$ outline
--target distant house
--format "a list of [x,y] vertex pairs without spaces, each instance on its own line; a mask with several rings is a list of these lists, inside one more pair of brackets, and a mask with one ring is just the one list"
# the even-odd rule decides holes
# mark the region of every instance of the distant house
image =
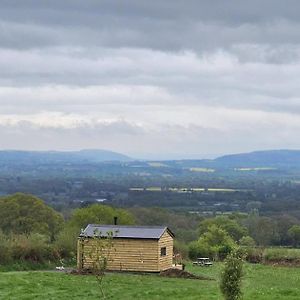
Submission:
[[91,254],[91,249],[95,249],[96,242],[95,238],[103,238],[107,237],[108,233],[113,233],[113,237],[112,241],[113,245],[108,261],[107,270],[124,271],[159,272],[167,269],[172,268],[173,258],[173,243],[174,235],[169,228],[158,226],[153,227],[147,226],[130,226],[108,225],[101,225],[89,224],[81,234],[78,239],[77,261],[78,269],[91,269],[95,258]]

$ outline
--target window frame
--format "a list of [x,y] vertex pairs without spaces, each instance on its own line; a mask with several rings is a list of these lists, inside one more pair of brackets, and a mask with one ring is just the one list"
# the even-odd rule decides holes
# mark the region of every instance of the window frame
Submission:
[[167,248],[165,247],[161,247],[160,250],[160,256],[163,257],[167,256]]

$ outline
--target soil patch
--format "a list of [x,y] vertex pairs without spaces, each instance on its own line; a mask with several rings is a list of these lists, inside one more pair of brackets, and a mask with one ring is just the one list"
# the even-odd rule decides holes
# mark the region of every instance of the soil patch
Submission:
[[182,278],[189,279],[206,280],[214,280],[214,279],[204,276],[200,275],[196,275],[186,271],[177,269],[176,268],[173,268],[160,272],[160,276],[168,277],[173,278]]
[[281,267],[300,267],[300,261],[298,260],[267,260],[269,261],[264,261],[264,263],[262,264]]
[[91,269],[84,269],[80,270],[74,269],[68,273],[71,273],[69,274],[76,275],[93,275],[96,273]]

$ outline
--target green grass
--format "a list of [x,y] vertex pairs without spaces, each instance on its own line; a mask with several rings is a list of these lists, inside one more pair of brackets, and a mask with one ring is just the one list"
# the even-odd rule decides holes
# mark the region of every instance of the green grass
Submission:
[[265,260],[270,261],[300,261],[300,249],[291,248],[266,248],[264,252],[264,256]]
[[[156,275],[141,275],[121,274],[111,273],[106,275],[104,281],[104,288],[108,299],[175,299],[201,299],[205,300],[222,299],[221,295],[218,288],[218,281],[221,265],[216,263],[212,268],[205,268],[188,266],[189,270],[197,274],[202,274],[217,279],[216,281],[201,281],[195,280],[163,278]],[[47,299],[101,299],[98,287],[94,277],[90,276],[79,276],[53,272],[2,272],[0,275],[0,299],[16,300]],[[246,275],[243,284],[244,300],[253,300],[251,299],[263,300],[300,299],[300,278],[299,274],[300,270],[296,268],[284,268],[259,265],[254,265],[246,264],[245,269]]]
[[[47,270],[54,270],[56,266],[60,266],[61,265],[61,261],[51,262],[36,263],[28,261],[24,261],[18,260],[20,261],[16,261],[6,264],[0,264],[0,275],[2,273],[1,272],[18,271],[28,271]],[[76,258],[71,258],[69,259],[64,259],[63,262],[64,267],[75,267],[76,265]]]

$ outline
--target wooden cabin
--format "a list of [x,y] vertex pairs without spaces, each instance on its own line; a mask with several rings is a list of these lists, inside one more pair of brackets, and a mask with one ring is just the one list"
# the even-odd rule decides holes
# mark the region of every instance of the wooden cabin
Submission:
[[122,271],[160,272],[167,269],[172,268],[173,258],[173,243],[174,235],[169,228],[158,226],[130,226],[108,225],[101,225],[89,224],[82,232],[78,239],[77,261],[78,269],[92,269],[95,262],[95,256],[97,252],[97,238],[107,239],[107,236],[111,235],[111,248],[107,260],[107,270]]

